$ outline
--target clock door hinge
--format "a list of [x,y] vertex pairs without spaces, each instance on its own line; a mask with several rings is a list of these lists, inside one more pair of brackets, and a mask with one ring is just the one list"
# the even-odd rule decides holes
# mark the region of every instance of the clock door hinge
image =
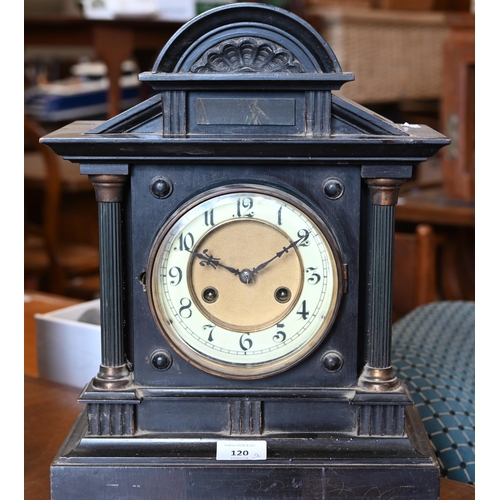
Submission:
[[342,264],[343,285],[343,292],[345,295],[348,291],[348,264],[344,263],[345,264]]

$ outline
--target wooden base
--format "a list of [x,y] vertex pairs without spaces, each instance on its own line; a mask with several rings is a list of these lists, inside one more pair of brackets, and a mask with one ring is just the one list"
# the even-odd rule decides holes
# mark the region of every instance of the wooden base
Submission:
[[[59,447],[81,410],[82,406],[77,400],[80,389],[61,385],[45,380],[29,377],[25,377],[24,390],[25,397],[24,401],[25,427],[24,439],[25,447],[25,465],[24,498],[32,500],[47,500],[50,496],[49,467]],[[440,500],[475,500],[475,486],[441,477],[440,482]]]
[[[260,500],[269,499],[386,498],[433,500],[439,499],[439,469],[416,411],[412,406],[407,413],[408,436],[403,438],[354,438],[345,440],[353,445],[338,446],[339,439],[334,437],[308,439],[305,447],[302,439],[293,437],[267,439],[269,460],[240,462],[216,461],[215,456],[216,437],[186,440],[173,437],[149,436],[94,438],[86,436],[86,416],[83,412],[51,466],[51,500],[82,499],[102,500],[119,499],[177,499],[218,500],[240,498]],[[295,446],[298,452],[290,458]]]

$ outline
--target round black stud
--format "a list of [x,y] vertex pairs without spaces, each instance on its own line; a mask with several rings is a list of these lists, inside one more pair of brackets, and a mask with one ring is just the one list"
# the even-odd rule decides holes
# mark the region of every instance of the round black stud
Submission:
[[172,364],[172,358],[169,352],[161,350],[154,352],[151,357],[151,363],[154,368],[160,371],[164,371],[169,369]]
[[342,182],[337,179],[332,178],[325,181],[323,185],[324,195],[331,199],[338,199],[343,195],[344,191],[344,186]]
[[289,289],[285,287],[279,287],[275,292],[275,300],[281,303],[285,303],[289,301],[291,297],[291,293]]
[[156,177],[151,181],[150,188],[152,194],[156,197],[161,199],[166,198],[172,193],[173,188],[171,182],[167,178],[163,177]]
[[330,372],[338,372],[342,368],[343,364],[343,358],[341,354],[335,351],[329,351],[323,355],[322,359],[322,363],[325,369]]

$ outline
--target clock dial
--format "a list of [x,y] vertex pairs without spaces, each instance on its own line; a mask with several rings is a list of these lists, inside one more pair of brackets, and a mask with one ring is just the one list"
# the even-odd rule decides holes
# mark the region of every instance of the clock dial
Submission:
[[308,355],[322,340],[334,319],[339,301],[340,263],[335,242],[319,218],[303,203],[289,195],[273,189],[246,185],[228,187],[209,192],[179,210],[160,231],[151,255],[147,287],[151,307],[158,325],[175,349],[186,359],[203,370],[225,377],[247,379],[264,377],[286,370]]

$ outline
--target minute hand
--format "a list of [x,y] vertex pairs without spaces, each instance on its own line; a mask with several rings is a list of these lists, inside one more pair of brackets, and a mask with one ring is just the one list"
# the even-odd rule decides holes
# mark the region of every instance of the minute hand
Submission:
[[307,232],[306,235],[299,238],[291,243],[287,247],[283,247],[283,249],[275,254],[276,255],[267,261],[252,269],[252,275],[256,274],[262,270],[269,264],[276,259],[281,257],[283,254],[288,253],[288,251],[296,246],[303,240],[307,239],[309,232]]

